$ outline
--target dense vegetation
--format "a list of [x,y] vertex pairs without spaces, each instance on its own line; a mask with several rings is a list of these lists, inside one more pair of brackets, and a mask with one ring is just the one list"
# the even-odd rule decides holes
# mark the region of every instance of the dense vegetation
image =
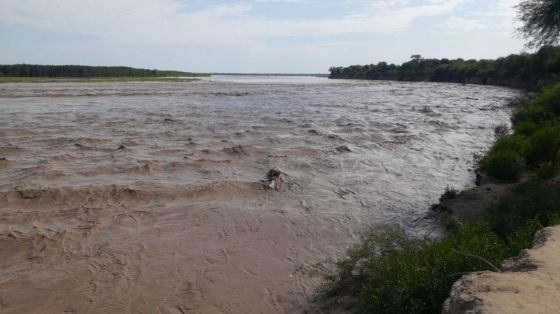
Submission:
[[137,77],[167,77],[190,76],[200,76],[205,74],[197,74],[188,72],[141,69],[117,66],[92,66],[70,65],[41,65],[19,64],[13,65],[0,65],[0,77],[73,77]]
[[525,105],[514,112],[512,119],[514,134],[510,135],[505,135],[499,139],[488,153],[481,161],[481,170],[494,177],[503,180],[518,181],[524,174],[528,176],[535,175],[541,179],[551,178],[558,174],[560,158],[560,83],[544,89]]
[[558,80],[560,71],[560,47],[545,46],[537,52],[532,54],[515,54],[494,60],[432,59],[426,59],[416,58],[401,65],[389,64],[385,62],[368,65],[357,65],[346,67],[334,67],[330,69],[330,78],[337,79],[397,80],[402,81],[424,81],[465,83],[497,85],[526,88],[534,87]]

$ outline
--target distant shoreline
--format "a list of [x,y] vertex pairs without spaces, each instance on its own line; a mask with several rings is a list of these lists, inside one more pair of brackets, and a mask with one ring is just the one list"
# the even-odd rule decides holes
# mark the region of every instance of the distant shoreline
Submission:
[[317,77],[328,77],[329,75],[330,74],[308,73],[309,74],[301,73],[296,74],[286,73],[210,73],[211,77],[213,75],[234,76],[291,76],[310,77],[308,76]]
[[118,82],[191,82],[201,80],[197,77],[188,77],[183,77],[0,77],[0,84],[5,83],[95,83]]

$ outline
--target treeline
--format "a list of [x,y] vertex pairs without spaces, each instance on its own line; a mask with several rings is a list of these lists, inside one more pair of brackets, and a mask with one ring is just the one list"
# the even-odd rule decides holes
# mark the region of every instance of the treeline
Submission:
[[420,81],[464,83],[496,85],[525,88],[530,88],[556,81],[560,78],[560,47],[550,47],[542,47],[538,52],[530,54],[526,53],[520,54],[514,54],[494,60],[432,59],[414,59],[401,65],[389,64],[385,62],[367,65],[355,65],[347,67],[330,67],[330,78],[337,79],[393,80],[404,81]]
[[42,65],[20,64],[12,65],[0,65],[0,77],[166,77],[189,76],[202,76],[206,75],[187,72],[175,71],[168,71],[132,68],[133,67],[113,66],[93,66],[71,65]]

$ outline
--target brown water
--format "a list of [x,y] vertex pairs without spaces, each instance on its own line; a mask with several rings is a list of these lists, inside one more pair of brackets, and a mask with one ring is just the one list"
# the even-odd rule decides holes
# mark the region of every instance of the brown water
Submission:
[[[67,83],[0,84],[0,159],[0,203],[0,313],[280,313],[301,311],[319,280],[302,275],[297,269],[343,252],[369,224],[397,223],[411,232],[427,234],[438,230],[425,216],[446,185],[461,188],[472,182],[472,153],[485,149],[493,140],[493,127],[508,120],[507,100],[516,92],[501,88],[444,84],[348,81],[330,81],[318,78],[282,78],[220,77],[192,83]],[[287,183],[281,191],[264,190],[262,181],[271,167],[285,171]]]

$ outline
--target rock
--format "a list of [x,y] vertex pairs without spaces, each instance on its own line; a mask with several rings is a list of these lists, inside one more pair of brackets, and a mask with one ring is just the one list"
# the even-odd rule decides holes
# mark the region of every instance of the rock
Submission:
[[29,189],[19,186],[18,186],[14,188],[19,194],[21,198],[26,199],[33,199],[38,198],[42,195],[43,191],[39,189]]
[[229,154],[242,155],[248,155],[248,153],[242,145],[238,145],[233,147],[228,148],[224,148],[223,151]]
[[525,250],[517,257],[506,261],[501,268],[501,272],[477,272],[465,275],[454,284],[449,298],[445,301],[443,314],[470,313],[559,313],[560,305],[560,265],[558,261],[560,257],[560,227],[550,227],[543,230],[536,235],[533,249]]
[[352,151],[348,146],[345,145],[341,146],[340,146],[335,149],[340,153],[345,153],[352,152]]
[[335,191],[335,195],[336,193],[340,198],[344,199],[345,197],[346,196],[350,194],[355,196],[356,192],[349,189],[345,189],[341,188]]

